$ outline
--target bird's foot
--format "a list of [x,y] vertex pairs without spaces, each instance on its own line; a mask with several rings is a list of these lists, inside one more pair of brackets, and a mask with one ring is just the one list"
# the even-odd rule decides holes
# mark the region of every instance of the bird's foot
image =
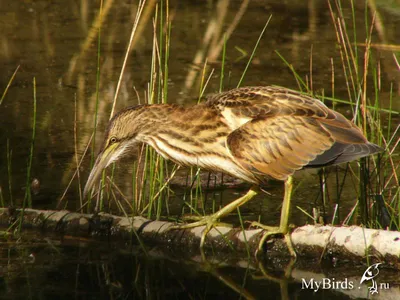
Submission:
[[193,219],[197,220],[197,221],[187,224],[172,225],[169,229],[173,230],[176,229],[189,229],[202,226],[206,226],[205,227],[201,235],[200,248],[203,249],[206,237],[210,230],[214,227],[220,226],[227,227],[232,227],[232,225],[218,222],[219,217],[214,214],[212,215],[208,216],[193,216],[185,218],[183,219],[189,219],[193,220]]
[[266,231],[260,241],[259,244],[258,248],[257,253],[261,253],[264,244],[267,239],[272,236],[278,235],[282,235],[285,239],[286,244],[289,252],[292,257],[296,258],[297,256],[291,240],[290,231],[289,233],[288,228],[284,228],[271,226],[267,226],[258,222],[252,222],[249,227],[255,227],[260,228],[266,230]]

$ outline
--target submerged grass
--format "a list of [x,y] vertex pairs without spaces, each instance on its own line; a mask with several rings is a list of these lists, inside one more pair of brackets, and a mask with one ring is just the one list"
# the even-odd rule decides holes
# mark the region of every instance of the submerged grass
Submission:
[[32,126],[32,130],[31,145],[30,150],[27,167],[25,194],[23,202],[23,208],[30,207],[32,207],[32,203],[31,188],[30,189],[31,181],[31,173],[33,157],[35,141],[36,133],[36,117],[37,113],[36,106],[37,108],[36,89],[36,79],[34,76],[33,81],[33,107]]
[[[9,197],[9,202],[11,206],[13,206],[13,202],[12,187],[12,150],[10,149],[9,140],[8,138],[7,141],[7,165],[8,179]],[[3,205],[2,207],[4,207],[4,202]]]
[[[395,118],[399,118],[400,112],[393,110],[393,85],[390,86],[389,108],[382,108],[380,104],[381,85],[380,70],[373,66],[374,53],[371,48],[374,17],[369,22],[368,11],[365,12],[366,36],[365,48],[362,56],[356,29],[356,13],[353,4],[350,23],[343,15],[341,1],[333,1],[335,7],[329,6],[339,47],[338,55],[347,87],[348,100],[339,99],[335,90],[335,74],[341,68],[335,67],[332,57],[332,86],[331,97],[323,92],[319,98],[335,107],[346,105],[353,113],[355,122],[361,127],[371,141],[380,145],[387,150],[376,159],[372,158],[361,161],[358,165],[353,164],[346,166],[344,173],[337,167],[322,171],[320,186],[323,212],[333,198],[336,203],[331,223],[351,224],[360,222],[371,227],[400,229],[400,191],[398,177],[399,164],[398,151],[399,139],[397,135],[400,127],[392,128]],[[97,195],[100,201],[97,207],[101,210],[105,209],[103,198],[125,199],[125,206],[116,200],[118,208],[125,215],[131,213],[145,215],[150,218],[159,218],[169,211],[169,200],[173,194],[168,184],[175,175],[178,168],[169,164],[152,149],[145,146],[138,150],[138,159],[132,166],[132,201],[127,200],[116,187],[115,191],[103,190]],[[153,47],[148,88],[145,99],[146,103],[168,103],[169,64],[171,35],[171,20],[168,1],[161,1],[156,5],[153,23]],[[183,197],[184,204],[182,211],[200,215],[208,214],[205,204],[206,194],[202,188],[200,169],[194,168],[190,173],[187,187]],[[98,28],[96,88],[96,103],[93,121],[93,141],[91,151],[91,167],[94,161],[99,109],[100,70],[101,56],[101,29]],[[26,190],[24,200],[24,207],[32,205],[30,190],[30,182],[36,123],[36,83],[34,78],[34,99],[32,140],[26,176]],[[345,184],[353,184],[357,192],[357,202],[344,220],[340,220],[343,192]],[[300,90],[312,93],[312,76],[305,80],[277,50],[276,52],[283,62],[292,72]],[[259,44],[271,19],[270,16],[257,40],[237,86],[241,85],[251,64]],[[219,90],[223,92],[226,75],[226,52],[228,39],[225,34],[223,39],[221,73]],[[12,152],[7,141],[7,163],[10,195],[9,202],[13,206],[13,197],[11,193],[12,175]],[[204,64],[199,91],[199,101],[203,94],[214,70],[206,77],[207,59]],[[101,186],[117,186],[113,183],[114,173],[113,167],[111,177],[107,177],[104,172]],[[131,41],[138,24],[145,0],[139,6],[136,20],[132,30]],[[336,183],[336,189],[330,191],[326,182],[333,179]],[[300,208],[318,223],[318,218],[306,209]],[[218,210],[218,202],[213,195],[212,210]],[[118,90],[114,100],[110,116],[113,115]],[[240,210],[238,210],[240,225],[244,224]],[[3,194],[0,189],[0,204],[4,205]],[[125,65],[130,49],[129,43],[123,66]],[[0,105],[9,86],[8,85],[0,101]],[[124,66],[121,70],[120,82],[124,72]],[[373,81],[372,90],[368,84]],[[15,77],[18,67],[10,81]],[[100,16],[103,9],[100,4]],[[373,98],[367,98],[373,93]]]
[[248,61],[245,68],[237,85],[239,88],[244,78],[251,63],[255,54],[259,44],[265,32],[272,17],[272,15],[270,15],[264,27],[261,32],[257,41],[255,45]]
[[[100,1],[99,11],[98,16],[99,22],[99,26],[97,26],[97,51],[96,74],[96,80],[95,103],[95,109],[93,119],[93,128],[91,149],[90,162],[90,168],[92,168],[94,164],[95,160],[96,138],[99,111],[100,99],[100,76],[101,54],[101,25],[103,22],[103,1]],[[103,207],[102,198],[103,192],[102,194],[104,183],[104,179],[105,171],[103,174],[100,185],[100,189],[95,209]],[[90,196],[86,204],[88,211],[91,211],[92,207],[91,206],[91,198]],[[82,203],[79,208],[82,209]]]
[[[101,26],[98,26],[98,30],[97,35],[98,35],[97,46],[97,56],[96,79],[96,93],[95,91],[96,98],[96,102],[93,121],[93,136],[91,154],[91,158],[90,167],[92,168],[94,164],[95,156],[96,136],[98,121],[98,113],[100,101],[100,74],[101,52]],[[102,23],[101,19],[103,18],[103,1],[100,1],[99,13],[100,23],[101,24]]]
[[[10,149],[10,142],[8,138],[7,140],[6,152],[7,160],[7,170],[8,180],[9,198],[8,205],[14,206],[13,200],[12,189],[12,149]],[[20,66],[18,65],[9,80],[0,100],[0,106],[1,106],[13,81],[18,71]],[[0,203],[2,207],[5,207],[5,200],[4,202],[2,191],[0,186],[1,196],[1,203]]]
[[[374,227],[384,227],[389,222],[391,228],[398,228],[400,223],[399,208],[399,186],[395,184],[393,193],[393,183],[397,177],[398,165],[393,160],[393,154],[399,142],[391,130],[392,119],[400,114],[392,109],[393,94],[391,86],[389,108],[381,108],[379,97],[381,92],[380,81],[380,71],[372,66],[371,61],[374,57],[371,48],[374,20],[369,24],[368,12],[365,13],[366,31],[366,40],[364,54],[360,56],[360,48],[357,42],[356,13],[353,4],[349,25],[342,11],[341,1],[333,1],[335,9],[329,4],[332,20],[336,34],[342,71],[347,85],[348,100],[339,99],[335,90],[335,74],[339,68],[335,67],[334,58],[331,59],[332,71],[331,76],[332,80],[331,97],[323,92],[321,96],[316,96],[323,101],[328,102],[335,108],[341,105],[348,105],[353,113],[354,119],[371,141],[384,147],[387,151],[377,159],[372,158],[361,160],[358,165],[347,165],[344,174],[339,166],[321,171],[320,192],[323,216],[325,215],[326,207],[336,197],[336,203],[331,223],[357,223],[360,219],[362,224]],[[138,161],[134,163],[132,174],[132,206],[134,214],[144,214],[150,218],[160,218],[165,211],[169,211],[168,200],[172,194],[167,184],[176,173],[176,166],[171,171],[168,163],[152,149],[146,146],[138,151]],[[168,103],[168,79],[171,26],[168,1],[162,1],[156,6],[153,23],[153,48],[149,82],[146,99],[146,103]],[[204,199],[205,195],[202,190],[200,176],[200,169],[193,169],[190,174],[183,202],[182,211],[198,215],[206,214]],[[358,201],[345,219],[340,221],[344,185],[353,184],[357,192]],[[313,93],[312,75],[304,80],[295,69],[277,50],[278,55],[292,72],[298,84],[299,89],[308,93]],[[253,58],[259,43],[271,19],[270,16],[259,37],[238,83],[240,87]],[[220,90],[223,90],[225,77],[226,51],[227,39],[225,35],[223,39]],[[199,101],[214,70],[210,71],[210,76],[205,81],[207,61],[205,61],[200,86]],[[367,99],[371,92],[367,84],[372,76],[374,84],[373,99]],[[382,114],[387,114],[385,121],[388,125],[388,130],[382,131]],[[327,181],[333,179],[336,183],[336,187],[333,191],[328,188]],[[382,215],[388,215],[387,221],[382,221]],[[213,212],[217,205],[213,196]],[[314,215],[315,222],[320,222],[320,218]],[[312,59],[309,68],[312,70]]]
[[5,202],[3,196],[2,188],[0,186],[0,205],[1,207],[5,207]]
[[7,84],[7,85],[3,93],[1,98],[0,99],[0,106],[1,106],[6,95],[7,94],[8,90],[12,83],[19,69],[20,65],[18,65]]
[[[355,180],[355,187],[358,192],[358,201],[344,221],[345,225],[351,221],[375,228],[390,228],[399,230],[400,226],[399,201],[400,203],[398,174],[399,158],[393,155],[398,145],[400,138],[396,137],[397,127],[393,133],[392,122],[393,117],[398,118],[400,112],[393,110],[393,85],[391,85],[389,93],[390,97],[389,108],[385,109],[380,106],[381,85],[380,71],[373,67],[370,62],[373,57],[370,47],[375,19],[375,13],[373,14],[371,24],[366,26],[366,40],[363,59],[358,55],[359,51],[355,26],[355,9],[352,1],[352,17],[353,41],[349,39],[348,29],[340,1],[335,1],[335,10],[328,1],[337,38],[344,77],[346,81],[349,100],[343,100],[323,95],[322,100],[329,100],[335,107],[337,103],[349,105],[352,109],[354,121],[361,127],[369,140],[383,147],[385,152],[378,155],[376,160],[374,157],[361,159],[355,171],[350,164],[350,179]],[[308,86],[298,73],[294,70],[293,66],[278,53],[278,54],[293,73],[300,89],[305,88],[309,90]],[[336,167],[336,178],[337,188],[336,193],[337,203],[341,203],[341,196],[344,185],[349,181],[345,179],[347,172],[344,173],[343,180],[339,184],[339,175]],[[321,178],[322,207],[326,206],[325,195],[325,188],[326,178]],[[367,95],[371,94],[368,83],[373,75],[373,97],[369,100]],[[332,66],[332,95],[334,95],[334,70]],[[365,23],[368,24],[368,14],[366,5]],[[383,132],[383,124],[389,127],[387,131]],[[382,125],[383,114],[387,117]],[[335,218],[339,208],[335,207]]]
[[[143,146],[138,152],[138,160],[133,164],[132,177],[133,188],[132,191],[132,205],[134,214],[144,214],[151,219],[153,217],[160,218],[167,202],[166,199],[169,192],[168,186],[164,184],[170,180],[167,162],[151,148],[147,146]],[[169,13],[169,5],[168,1],[162,1],[158,4],[156,4],[153,22],[153,45],[152,58],[150,72],[150,78],[145,102],[149,104],[160,103],[167,103],[168,95],[168,80],[169,49],[171,29],[171,23]],[[171,176],[176,173],[173,169]]]

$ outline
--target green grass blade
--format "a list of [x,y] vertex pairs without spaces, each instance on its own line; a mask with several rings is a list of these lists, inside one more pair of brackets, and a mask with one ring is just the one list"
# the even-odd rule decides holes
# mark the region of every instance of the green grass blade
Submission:
[[[13,206],[12,187],[12,150],[10,150],[9,143],[9,139],[7,139],[7,165],[8,177],[8,181],[10,205]],[[3,206],[4,208],[4,205]]]
[[27,167],[26,184],[26,189],[24,199],[24,208],[26,207],[26,203],[29,207],[32,207],[31,191],[30,187],[31,175],[31,169],[32,165],[34,148],[36,131],[36,117],[37,113],[36,84],[36,80],[34,76],[33,81],[33,111],[32,130],[31,145],[30,149],[30,153]]
[[237,88],[239,88],[243,80],[253,58],[260,42],[272,17],[272,15],[270,15],[263,29],[260,34],[258,39],[254,47],[251,55],[244,70],[240,79],[237,85]]
[[10,86],[13,81],[20,66],[21,65],[18,65],[10,79],[4,91],[0,100],[0,107],[5,97]]

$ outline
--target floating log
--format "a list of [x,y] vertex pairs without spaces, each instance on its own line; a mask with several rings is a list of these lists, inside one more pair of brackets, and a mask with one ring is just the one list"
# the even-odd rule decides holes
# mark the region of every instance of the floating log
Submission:
[[[9,226],[22,216],[22,228],[30,228],[65,235],[80,237],[102,238],[131,241],[136,240],[143,244],[153,244],[163,245],[173,249],[184,249],[192,253],[198,251],[200,239],[204,226],[191,229],[179,230],[169,230],[175,223],[163,221],[154,221],[141,217],[122,217],[104,213],[94,214],[84,214],[67,211],[61,211],[25,209],[22,214],[22,209],[0,208],[0,226]],[[396,269],[400,269],[400,231],[392,231],[369,229],[357,226],[345,227],[314,225],[307,225],[294,229],[291,234],[291,238],[299,260],[316,259],[330,261],[341,259],[364,262],[367,256],[374,261],[382,262],[386,265]],[[206,250],[212,248],[214,253],[218,252],[225,253],[233,250],[237,253],[256,253],[258,244],[264,233],[262,229],[246,229],[218,226],[211,230],[207,236],[205,246]],[[265,246],[265,256],[286,258],[290,257],[283,238],[277,236],[268,240]]]

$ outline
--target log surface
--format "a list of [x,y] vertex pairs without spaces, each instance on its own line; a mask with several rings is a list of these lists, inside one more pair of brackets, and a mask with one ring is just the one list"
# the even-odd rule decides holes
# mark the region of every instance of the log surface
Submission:
[[[204,226],[185,230],[167,230],[176,223],[161,221],[152,221],[142,217],[122,217],[104,213],[96,214],[84,214],[67,211],[61,211],[25,209],[23,214],[21,209],[0,208],[0,223],[3,227],[11,225],[23,215],[22,228],[30,228],[59,234],[79,237],[102,238],[131,241],[138,241],[142,244],[162,245],[172,249],[183,249],[187,252],[193,253],[198,252],[199,243]],[[316,225],[306,225],[296,228],[291,234],[291,239],[300,260],[315,259],[324,260],[343,259],[364,262],[367,256],[392,267],[400,270],[400,232],[370,229],[357,226],[345,227],[340,227]],[[240,254],[255,253],[259,242],[264,233],[262,229],[246,229],[218,226],[210,231],[206,239],[205,247],[221,253],[233,252]],[[278,236],[267,241],[265,248],[265,256],[287,258],[289,254],[283,239]]]

